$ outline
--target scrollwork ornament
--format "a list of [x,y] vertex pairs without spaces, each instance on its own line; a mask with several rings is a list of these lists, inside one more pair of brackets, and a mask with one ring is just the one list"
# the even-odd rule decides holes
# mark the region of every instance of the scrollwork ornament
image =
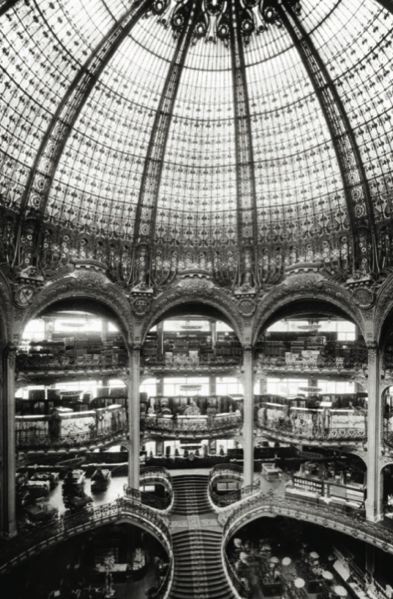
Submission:
[[34,290],[33,286],[26,284],[21,284],[16,287],[14,293],[14,299],[15,303],[18,307],[25,308],[31,304],[33,300],[34,296]]
[[238,305],[239,312],[240,312],[242,316],[247,317],[251,317],[254,313],[256,309],[256,303],[254,299],[246,297],[239,300]]
[[131,306],[133,311],[136,316],[144,316],[149,312],[152,300],[151,296],[140,295],[135,297],[131,298]]
[[360,308],[365,309],[370,309],[373,305],[375,301],[375,294],[373,290],[369,288],[365,287],[359,287],[353,291],[353,297],[355,302]]

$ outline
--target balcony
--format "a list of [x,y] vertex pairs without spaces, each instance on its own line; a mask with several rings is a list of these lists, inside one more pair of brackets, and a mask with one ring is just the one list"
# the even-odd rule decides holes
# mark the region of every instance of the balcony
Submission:
[[367,413],[365,409],[339,409],[321,408],[309,409],[271,403],[267,403],[257,410],[256,427],[262,436],[275,439],[282,442],[293,443],[304,443],[308,445],[321,445],[325,446],[362,444],[367,438]]
[[51,415],[38,415],[16,416],[16,443],[17,449],[26,451],[33,450],[63,450],[69,448],[80,447],[93,448],[111,444],[125,437],[127,433],[127,416],[125,407],[113,405],[106,408],[101,408],[79,412],[55,413]]
[[358,376],[365,377],[368,365],[367,348],[359,342],[346,343],[329,341],[325,344],[313,344],[311,349],[304,349],[300,344],[298,349],[294,349],[293,344],[276,341],[266,341],[258,344],[256,363],[257,371],[269,374],[302,375],[317,375],[322,379],[330,376],[341,377]]
[[152,436],[169,438],[188,437],[193,438],[218,437],[229,434],[236,434],[239,430],[241,426],[242,420],[240,413],[229,412],[227,413],[218,413],[213,416],[207,415],[201,415],[175,416],[171,415],[161,416],[155,416],[147,415],[142,423],[145,436]]

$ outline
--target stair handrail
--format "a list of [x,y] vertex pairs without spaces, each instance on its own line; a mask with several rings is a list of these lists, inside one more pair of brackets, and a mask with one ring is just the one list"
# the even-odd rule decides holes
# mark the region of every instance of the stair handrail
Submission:
[[345,529],[347,534],[356,538],[361,537],[366,541],[388,552],[393,554],[393,537],[391,528],[381,523],[374,523],[365,519],[364,513],[360,510],[328,506],[279,494],[271,490],[266,493],[259,492],[249,496],[221,511],[218,517],[219,521],[223,526],[223,539],[226,540],[249,519],[253,511],[261,514],[255,517],[261,517],[268,512],[280,515],[309,521],[325,527],[340,530]]
[[122,496],[113,502],[94,507],[88,507],[81,512],[69,515],[62,515],[55,521],[45,526],[41,526],[30,533],[25,533],[9,540],[0,550],[0,574],[48,547],[77,534],[91,530],[92,525],[103,525],[114,521],[118,518],[128,515],[143,523],[144,527],[161,541],[167,551],[173,568],[173,554],[171,542],[171,537],[168,518],[162,515],[158,511]]

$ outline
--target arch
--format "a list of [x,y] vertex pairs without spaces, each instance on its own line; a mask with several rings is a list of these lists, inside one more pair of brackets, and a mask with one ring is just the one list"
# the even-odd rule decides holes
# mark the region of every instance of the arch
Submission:
[[75,306],[81,306],[97,308],[100,313],[113,315],[127,343],[132,343],[134,327],[133,318],[129,302],[122,288],[110,281],[103,273],[89,270],[78,269],[45,286],[38,292],[29,308],[25,311],[19,325],[19,334],[21,334],[28,321],[43,313],[52,306],[61,307],[70,303]]
[[186,305],[190,305],[194,307],[202,306],[202,309],[211,308],[222,316],[222,319],[232,327],[238,338],[241,344],[243,340],[243,323],[236,309],[236,306],[224,291],[216,287],[212,283],[205,281],[192,281],[186,284],[179,283],[174,289],[173,287],[162,293],[153,303],[151,307],[150,314],[142,324],[140,337],[141,343],[143,343],[147,333],[152,326],[166,314],[171,313],[177,308],[180,309]]
[[152,535],[166,550],[170,559],[171,567],[171,579],[173,572],[173,555],[170,540],[170,534],[164,518],[145,506],[141,507],[135,504],[128,506],[125,499],[121,499],[111,504],[105,504],[95,509],[92,515],[83,522],[73,521],[71,516],[69,526],[66,520],[63,525],[60,521],[48,531],[48,536],[39,542],[31,543],[32,539],[27,534],[23,540],[25,546],[17,546],[17,555],[12,555],[12,547],[7,560],[0,564],[0,575],[24,561],[38,554],[51,547],[80,534],[86,533],[103,527],[109,524],[128,524],[138,527]]
[[339,314],[352,320],[359,328],[362,335],[366,340],[365,322],[361,311],[354,303],[352,296],[347,290],[338,284],[319,275],[304,273],[290,276],[282,283],[268,292],[259,304],[253,320],[253,343],[255,343],[261,331],[273,321],[275,316],[297,302],[309,302],[317,306],[330,306],[333,313]]
[[393,323],[393,274],[390,274],[386,279],[380,289],[378,294],[374,311],[374,322],[375,338],[377,343],[381,348],[386,340],[387,328],[391,318]]
[[301,501],[285,498],[275,497],[274,494],[266,496],[258,494],[250,500],[245,500],[243,504],[229,516],[224,528],[222,547],[224,552],[229,539],[243,526],[262,517],[272,517],[281,516],[309,523],[340,532],[358,540],[368,543],[393,555],[393,538],[389,528],[361,519],[357,519],[352,515],[332,510],[332,508],[310,503],[301,506]]

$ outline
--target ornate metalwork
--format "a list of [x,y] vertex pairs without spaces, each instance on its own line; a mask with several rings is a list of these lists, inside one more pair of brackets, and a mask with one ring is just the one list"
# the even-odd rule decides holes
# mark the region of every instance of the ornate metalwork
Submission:
[[133,238],[133,270],[131,282],[133,289],[141,290],[151,287],[151,245],[155,235],[158,196],[160,187],[162,169],[168,135],[173,113],[173,109],[184,64],[191,41],[194,34],[194,29],[198,16],[194,2],[178,2],[171,0],[160,19],[167,25],[170,22],[178,38],[177,46],[173,55],[160,100],[155,116],[145,160],[135,220],[135,226]]
[[338,162],[344,187],[353,247],[353,262],[352,269],[356,274],[365,275],[379,271],[378,249],[375,222],[370,190],[364,167],[356,140],[343,104],[335,85],[310,37],[304,28],[297,15],[297,6],[293,7],[293,3],[287,0],[282,3],[276,1],[271,11],[271,21],[279,20],[285,27],[300,55],[313,86],[330,132]]
[[33,262],[38,262],[42,240],[42,223],[44,219],[47,201],[54,177],[67,140],[84,105],[102,72],[122,42],[142,16],[151,8],[152,0],[136,0],[124,14],[122,18],[116,22],[88,59],[83,67],[77,74],[69,87],[51,120],[41,143],[28,179],[21,203],[20,214],[20,221],[16,236],[15,247],[14,266],[26,265],[26,260],[22,258],[21,246],[24,246],[23,254],[29,254]]
[[232,63],[235,137],[237,193],[237,224],[238,246],[238,278],[237,283],[242,291],[249,292],[256,286],[256,256],[255,249],[257,245],[257,216],[255,182],[254,162],[249,104],[243,48],[242,33],[246,22],[240,20],[241,8],[238,2],[231,0],[230,37],[231,55]]

